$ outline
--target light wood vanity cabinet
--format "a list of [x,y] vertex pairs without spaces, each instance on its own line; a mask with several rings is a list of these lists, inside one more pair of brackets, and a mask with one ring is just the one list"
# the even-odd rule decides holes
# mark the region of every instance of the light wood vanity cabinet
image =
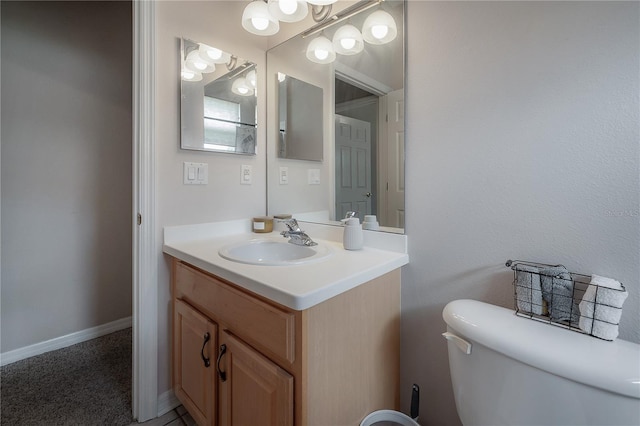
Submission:
[[398,269],[303,311],[296,311],[271,301],[174,258],[172,272],[172,289],[174,313],[173,330],[173,386],[176,395],[199,425],[241,426],[284,425],[356,425],[369,413],[378,409],[399,409],[399,357],[400,273]]

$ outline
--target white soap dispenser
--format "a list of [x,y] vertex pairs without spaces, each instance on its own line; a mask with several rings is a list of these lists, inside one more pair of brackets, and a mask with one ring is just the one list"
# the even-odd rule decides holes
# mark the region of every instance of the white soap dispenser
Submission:
[[343,238],[343,245],[344,249],[349,250],[357,250],[362,249],[363,245],[363,234],[359,219],[356,217],[353,217],[346,219]]

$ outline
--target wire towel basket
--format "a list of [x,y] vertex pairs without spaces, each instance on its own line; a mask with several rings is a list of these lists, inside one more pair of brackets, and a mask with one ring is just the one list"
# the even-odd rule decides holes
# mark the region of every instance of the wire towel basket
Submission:
[[542,322],[605,340],[614,340],[617,335],[617,330],[626,293],[624,286],[620,284],[621,289],[610,288],[593,283],[590,275],[568,272],[564,266],[517,260],[508,260],[505,265],[513,270],[514,306],[516,315]]

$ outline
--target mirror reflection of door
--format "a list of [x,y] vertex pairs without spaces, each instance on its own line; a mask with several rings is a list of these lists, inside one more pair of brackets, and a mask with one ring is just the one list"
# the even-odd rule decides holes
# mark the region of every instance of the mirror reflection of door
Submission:
[[364,121],[335,114],[335,151],[336,173],[336,216],[343,219],[348,211],[357,211],[361,219],[365,215],[372,214],[372,179],[371,154],[372,150],[371,137],[371,123]]
[[336,78],[335,156],[336,162],[336,220],[342,219],[347,211],[357,211],[361,220],[368,214],[377,215],[380,225],[388,227],[404,228],[404,92],[402,88],[385,94],[375,94]]

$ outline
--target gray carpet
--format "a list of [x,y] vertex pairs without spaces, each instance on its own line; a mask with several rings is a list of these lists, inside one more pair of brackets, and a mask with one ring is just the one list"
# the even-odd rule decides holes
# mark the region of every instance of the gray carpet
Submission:
[[131,413],[132,341],[131,328],[102,337],[3,366],[0,370],[0,422],[1,426],[44,425],[128,425],[133,421]]

